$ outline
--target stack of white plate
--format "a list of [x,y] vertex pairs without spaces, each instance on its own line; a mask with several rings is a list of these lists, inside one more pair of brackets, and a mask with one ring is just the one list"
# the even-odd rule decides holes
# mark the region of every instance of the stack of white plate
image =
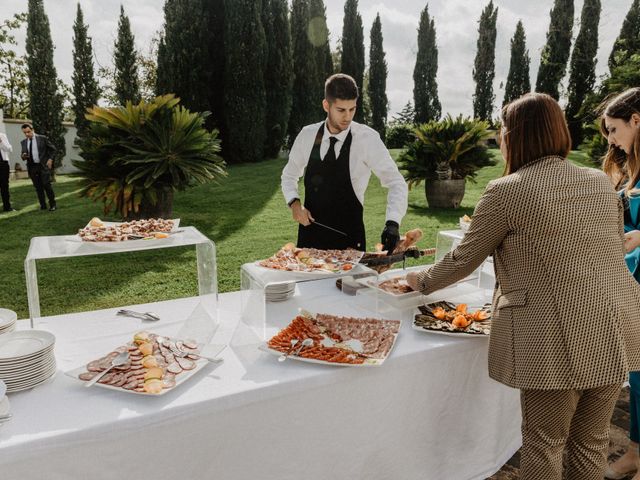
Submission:
[[0,336],[0,379],[6,383],[8,393],[24,390],[37,386],[49,379],[56,371],[56,365],[54,351],[55,337],[49,332],[34,330],[26,330],[24,331],[16,331]]
[[17,319],[17,315],[14,311],[2,308],[0,308],[0,334],[7,333],[15,330],[16,323]]
[[284,301],[293,296],[295,289],[295,282],[289,282],[285,283],[268,284],[265,288],[265,297],[266,301],[271,302],[277,302]]

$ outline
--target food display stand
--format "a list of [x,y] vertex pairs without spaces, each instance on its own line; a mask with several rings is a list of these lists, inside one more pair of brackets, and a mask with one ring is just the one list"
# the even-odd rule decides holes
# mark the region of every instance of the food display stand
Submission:
[[194,227],[186,226],[166,238],[145,240],[131,240],[116,242],[84,242],[76,235],[32,237],[25,263],[28,302],[31,325],[33,329],[41,315],[38,283],[37,260],[128,252],[132,253],[156,249],[168,249],[174,247],[195,246],[197,259],[199,305],[187,320],[190,336],[204,342],[208,341],[213,335],[218,323],[218,301],[216,255],[215,243]]
[[[339,273],[317,273],[274,270],[263,267],[255,262],[243,264],[241,270],[241,320],[232,345],[255,345],[267,340],[285,326],[302,310],[315,313],[319,312],[343,315],[376,316],[379,312],[378,291],[371,286],[378,284],[378,272],[358,263],[351,270]],[[338,294],[341,301],[337,302],[333,296],[329,299],[327,295],[319,293],[326,291]]]

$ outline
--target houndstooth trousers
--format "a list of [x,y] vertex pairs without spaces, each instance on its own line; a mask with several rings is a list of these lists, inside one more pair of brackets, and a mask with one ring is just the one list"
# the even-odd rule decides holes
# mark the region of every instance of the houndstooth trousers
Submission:
[[[607,460],[610,420],[622,385],[616,384],[607,386],[583,390],[521,390],[522,426],[523,446],[521,452],[521,480],[602,480]],[[567,454],[564,475],[563,474],[563,453],[566,447]]]

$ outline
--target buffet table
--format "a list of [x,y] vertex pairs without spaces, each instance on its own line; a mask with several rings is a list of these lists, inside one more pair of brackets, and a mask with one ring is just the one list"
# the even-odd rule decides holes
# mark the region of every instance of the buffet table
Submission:
[[[289,360],[280,364],[276,357],[251,346],[227,347],[223,352],[224,364],[210,365],[176,389],[160,397],[147,397],[85,385],[63,373],[102,355],[131,338],[131,332],[143,329],[174,336],[202,301],[198,297],[136,306],[135,310],[160,312],[162,321],[152,324],[116,315],[114,309],[39,318],[38,328],[55,333],[58,372],[52,380],[34,389],[9,395],[14,418],[0,427],[0,476],[3,480],[56,479],[214,479],[391,479],[450,480],[484,479],[498,470],[520,446],[519,393],[487,378],[487,338],[458,338],[414,331],[411,327],[411,312],[397,312],[403,321],[399,338],[388,360],[380,367],[345,368],[311,364]],[[240,319],[240,291],[219,295],[219,325],[212,343],[230,343]],[[335,303],[347,301],[339,290],[318,292],[319,285],[307,285],[316,290],[306,293],[333,296]]]

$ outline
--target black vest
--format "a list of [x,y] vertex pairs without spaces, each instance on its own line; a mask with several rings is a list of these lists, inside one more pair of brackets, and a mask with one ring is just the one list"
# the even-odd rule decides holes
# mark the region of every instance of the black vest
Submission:
[[354,191],[350,175],[350,152],[352,140],[351,131],[347,136],[336,160],[328,159],[323,161],[320,157],[320,149],[325,127],[323,122],[316,136],[304,177],[305,195],[304,205],[316,221],[346,233],[346,237],[340,234],[314,224],[307,226],[299,225],[298,238],[298,247],[309,247],[321,249],[340,249],[353,248],[362,251],[366,250],[365,230],[363,220],[363,208]]

